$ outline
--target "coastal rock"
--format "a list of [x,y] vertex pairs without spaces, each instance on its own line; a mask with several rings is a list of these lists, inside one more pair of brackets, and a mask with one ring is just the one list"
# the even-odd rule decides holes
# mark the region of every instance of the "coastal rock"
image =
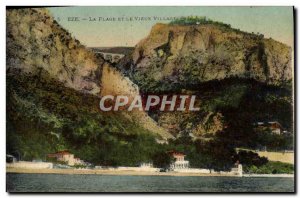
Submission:
[[293,75],[291,57],[291,47],[270,38],[269,39],[263,38],[263,35],[253,34],[240,31],[229,27],[225,27],[212,24],[192,25],[184,25],[156,24],[152,29],[149,35],[138,43],[130,58],[127,58],[127,62],[131,67],[126,66],[124,62],[120,63],[119,68],[135,77],[144,76],[155,81],[184,84],[205,82],[213,80],[221,80],[226,78],[235,77],[249,79],[254,79],[260,82],[271,84],[279,84],[291,80]]
[[[266,38],[261,34],[248,33],[232,28],[228,25],[220,23],[191,25],[179,24],[157,24],[153,26],[148,36],[139,42],[132,53],[121,60],[117,67],[121,71],[139,86],[141,93],[182,93],[199,94],[200,112],[196,113],[174,112],[176,113],[158,112],[149,113],[159,122],[157,123],[174,135],[178,134],[186,130],[189,123],[192,123],[189,132],[197,136],[202,136],[208,134],[214,134],[219,131],[223,131],[227,120],[217,108],[221,108],[238,107],[243,98],[251,89],[252,85],[246,84],[249,82],[256,82],[262,85],[279,86],[290,83],[293,77],[292,54],[292,48],[284,44],[270,38]],[[218,83],[224,84],[224,90],[218,90]],[[203,86],[208,88],[203,89]]]
[[92,52],[87,50],[80,42],[73,37],[56,22],[46,9],[37,8],[35,9],[11,9],[7,11],[7,38],[6,42],[7,46],[7,72],[13,71],[14,69],[18,69],[26,73],[34,73],[38,72],[42,69],[47,71],[52,76],[63,82],[66,86],[72,88],[89,93],[96,94],[100,92],[99,80],[101,76],[101,70],[105,62],[102,58],[95,56]]
[[[125,95],[131,98],[139,94],[139,88],[128,78],[119,71],[114,68],[101,57],[89,50],[73,37],[56,22],[47,9],[35,8],[37,9],[11,9],[7,11],[7,75],[16,75],[25,74],[37,74],[38,77],[42,78],[42,73],[46,72],[53,78],[61,82],[67,87],[71,88],[84,93],[92,94],[99,97],[106,95]],[[164,139],[173,138],[173,136],[164,129],[158,126],[156,122],[144,112],[138,111],[134,111],[129,113],[125,112],[119,113],[153,133],[157,134]]]

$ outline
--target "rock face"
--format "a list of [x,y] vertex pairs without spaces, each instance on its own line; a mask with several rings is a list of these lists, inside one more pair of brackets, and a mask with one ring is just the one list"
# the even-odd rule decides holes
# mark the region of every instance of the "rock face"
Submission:
[[[139,90],[138,86],[133,83],[130,79],[119,72],[118,70],[107,65],[105,65],[102,70],[101,87],[102,87],[101,92],[101,96],[110,95],[116,96],[119,95],[126,96],[129,98],[129,102],[132,102],[133,98],[137,95],[139,95]],[[148,115],[146,112],[137,110],[134,110],[130,112],[124,111],[117,112],[120,113],[134,122],[142,126],[152,132],[159,135],[164,141],[171,138],[174,138],[168,131],[163,128],[158,126],[156,122],[150,117]]]
[[102,88],[100,93],[102,96],[109,95],[113,95],[115,96],[120,95],[124,95],[128,97],[130,101],[133,100],[134,97],[139,94],[139,90],[138,86],[133,83],[129,78],[124,76],[124,75],[114,68],[107,65],[103,66],[101,82]]
[[31,73],[37,72],[41,69],[46,70],[52,76],[58,79],[67,86],[81,91],[85,91],[89,93],[96,94],[100,92],[99,80],[101,76],[101,71],[102,67],[105,63],[103,59],[96,57],[93,53],[89,51],[75,39],[54,20],[49,14],[47,10],[38,8],[39,9],[12,9],[7,11],[7,71],[9,72],[13,69],[19,69],[24,72]]
[[292,79],[291,48],[286,45],[271,39],[264,39],[262,35],[251,34],[229,28],[221,27],[212,24],[200,25],[179,25],[157,24],[152,29],[149,35],[144,39],[138,43],[131,57],[127,59],[127,65],[123,62],[118,66],[128,73],[134,74],[138,81],[138,77],[144,75],[151,80],[172,83],[195,83],[204,82],[212,80],[220,80],[231,77],[250,78],[271,84],[278,84]]
[[[57,23],[50,15],[47,10],[38,8],[39,9],[13,9],[7,11],[7,75],[18,75],[23,73],[32,74],[40,74],[45,71],[53,78],[63,83],[67,87],[72,88],[78,91],[91,94],[98,96],[109,95],[126,95],[132,98],[140,93],[138,87],[128,78],[109,64],[82,45]],[[139,124],[153,133],[158,134],[165,139],[172,138],[172,135],[162,128],[144,112],[133,112],[129,114],[122,113],[129,119]]]
[[[226,111],[226,108],[238,108],[241,104],[249,102],[246,96],[254,92],[251,84],[243,84],[243,81],[251,81],[268,86],[275,85],[281,85],[291,81],[293,77],[292,56],[291,58],[292,49],[288,46],[272,39],[265,39],[263,35],[248,33],[228,27],[212,24],[186,25],[156,24],[152,29],[149,35],[138,43],[131,55],[124,58],[117,66],[117,67],[139,86],[142,93],[184,93],[188,91],[192,94],[198,95],[198,101],[200,104],[200,112],[196,113],[186,113],[178,112],[174,113],[160,112],[150,113],[160,125],[174,135],[183,132],[192,133],[197,136],[204,136],[209,137],[219,131],[223,131],[226,128],[230,118],[223,115]],[[223,90],[218,88],[216,83],[224,84]],[[227,80],[233,80],[233,83],[226,83]],[[211,88],[203,89],[204,85]],[[257,88],[261,86],[254,83]],[[266,88],[266,93],[270,91]],[[265,115],[267,111],[261,113]],[[254,120],[259,118],[253,117]],[[276,115],[275,118],[280,116]]]

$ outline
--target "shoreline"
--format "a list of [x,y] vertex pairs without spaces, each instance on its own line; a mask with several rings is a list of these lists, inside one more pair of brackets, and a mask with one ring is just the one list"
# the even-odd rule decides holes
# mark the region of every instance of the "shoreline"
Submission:
[[239,177],[236,175],[230,174],[210,173],[212,174],[202,173],[195,173],[173,172],[157,172],[143,171],[121,170],[111,170],[89,169],[35,169],[13,168],[7,168],[5,173],[17,173],[38,174],[68,174],[89,175],[117,175],[138,176],[224,176]]
[[263,177],[267,178],[265,177],[270,178],[294,178],[294,174],[243,174],[243,177]]
[[294,178],[294,174],[243,174],[243,176],[236,175],[232,174],[208,173],[195,173],[173,172],[156,172],[142,171],[120,170],[116,171],[108,170],[86,169],[35,169],[13,168],[7,168],[5,173],[36,174],[56,174],[79,175],[113,175],[118,176],[116,175],[139,176],[189,176],[212,177],[277,177],[290,178]]

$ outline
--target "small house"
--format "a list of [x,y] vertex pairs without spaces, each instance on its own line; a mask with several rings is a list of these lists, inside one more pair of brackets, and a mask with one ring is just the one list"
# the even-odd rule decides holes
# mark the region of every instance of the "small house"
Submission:
[[281,133],[282,135],[284,130],[281,124],[277,121],[270,121],[268,122],[258,122],[256,123],[257,129],[264,130],[270,130],[272,133],[280,135]]
[[175,151],[171,151],[167,153],[169,153],[169,155],[171,155],[175,160],[175,161],[171,163],[170,168],[171,170],[175,170],[176,172],[176,169],[188,169],[189,167],[189,161],[184,160],[185,156],[183,153]]
[[50,158],[54,158],[58,161],[65,162],[68,163],[66,164],[71,166],[78,165],[82,165],[83,163],[83,161],[78,158],[76,158],[75,159],[74,154],[73,154],[66,150],[62,150],[64,151],[60,151],[52,154],[48,154],[47,157]]

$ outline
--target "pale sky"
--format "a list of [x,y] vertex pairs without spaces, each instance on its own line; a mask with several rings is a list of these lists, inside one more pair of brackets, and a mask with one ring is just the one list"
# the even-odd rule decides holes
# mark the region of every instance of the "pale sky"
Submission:
[[[162,17],[199,16],[205,16],[213,20],[229,24],[233,27],[244,31],[264,34],[266,38],[272,37],[274,39],[293,47],[293,7],[175,7],[124,7],[99,7],[58,7],[48,8],[52,14],[65,29],[66,29],[82,43],[89,47],[133,46],[148,35],[153,25],[157,23],[168,23],[171,21],[165,20],[153,20],[153,16]],[[143,21],[88,21],[88,17],[99,19],[99,17],[106,18],[117,17],[123,17],[128,19],[130,17],[151,17],[151,20]],[[68,21],[68,17],[79,17],[81,21]]]

